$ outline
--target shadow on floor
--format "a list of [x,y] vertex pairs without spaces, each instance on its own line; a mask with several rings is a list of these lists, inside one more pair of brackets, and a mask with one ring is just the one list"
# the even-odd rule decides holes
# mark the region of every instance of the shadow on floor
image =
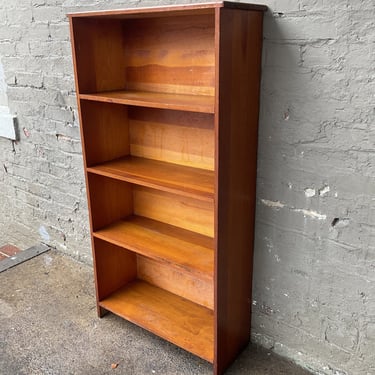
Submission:
[[[92,268],[54,251],[50,251],[1,273],[0,274],[0,374],[15,375],[51,374],[56,375],[101,375],[105,374],[126,375],[158,374],[163,375],[204,375],[212,374],[211,365],[122,319],[110,314],[101,319],[97,318],[93,285]],[[306,371],[260,348],[249,346],[229,370],[225,374],[232,375],[246,374],[257,375],[271,374],[308,375]],[[117,368],[112,368],[112,364],[117,364]]]

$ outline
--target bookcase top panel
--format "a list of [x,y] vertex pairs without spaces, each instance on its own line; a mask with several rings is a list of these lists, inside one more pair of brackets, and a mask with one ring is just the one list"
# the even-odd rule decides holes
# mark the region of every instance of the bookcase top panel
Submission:
[[242,3],[227,1],[219,1],[216,2],[188,4],[184,4],[169,6],[142,7],[104,11],[91,11],[71,13],[67,14],[70,18],[83,17],[108,18],[126,18],[149,17],[162,16],[163,14],[167,16],[196,14],[197,13],[211,13],[216,8],[231,8],[256,11],[267,11],[267,6],[258,4]]

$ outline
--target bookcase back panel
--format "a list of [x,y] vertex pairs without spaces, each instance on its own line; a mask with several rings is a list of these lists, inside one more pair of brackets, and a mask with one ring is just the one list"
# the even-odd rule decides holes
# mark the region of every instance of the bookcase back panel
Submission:
[[188,94],[214,95],[215,76],[214,23],[214,13],[210,14],[138,19],[124,21],[124,47],[126,63],[126,88],[132,90]]
[[81,100],[81,117],[83,133],[83,138],[85,149],[86,165],[89,167],[101,163],[128,155],[130,151],[129,142],[128,115],[127,117],[128,107],[126,106],[117,104],[101,103],[91,101]]
[[211,278],[198,277],[188,272],[183,272],[179,269],[177,269],[169,264],[165,264],[142,256],[137,256],[137,272],[138,278],[185,298],[195,302],[208,308],[213,309],[214,305],[213,279]]
[[185,229],[205,235],[210,237],[214,236],[214,202],[197,200],[192,198],[176,195],[165,192],[138,186],[133,186],[134,214],[147,217],[156,220]]
[[130,153],[135,156],[143,157],[193,167],[210,170],[214,170],[214,122],[213,115],[199,113],[178,111],[140,108],[129,108]]

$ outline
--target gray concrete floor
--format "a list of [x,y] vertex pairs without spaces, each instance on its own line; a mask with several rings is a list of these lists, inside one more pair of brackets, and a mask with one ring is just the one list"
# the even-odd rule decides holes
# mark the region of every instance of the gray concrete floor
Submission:
[[[50,251],[1,273],[0,274],[0,375],[7,375],[61,375],[94,375],[98,374],[129,375],[157,374],[166,375],[203,375],[212,373],[211,365],[200,359],[111,314],[99,319],[96,314],[92,272],[91,268],[55,251]],[[250,345],[228,371],[227,375],[249,374],[258,375],[270,374],[307,375],[306,371],[262,349]],[[111,364],[119,364],[114,370]]]

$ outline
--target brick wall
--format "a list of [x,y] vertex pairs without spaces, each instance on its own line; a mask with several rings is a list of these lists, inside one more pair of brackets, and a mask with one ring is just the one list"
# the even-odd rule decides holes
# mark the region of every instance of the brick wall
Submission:
[[[265,18],[261,115],[260,124],[259,159],[253,315],[253,340],[300,363],[318,374],[375,374],[375,150],[374,146],[375,128],[375,4],[373,0],[265,0],[270,9]],[[14,1],[0,0],[0,60],[4,70],[9,108],[18,118],[21,139],[16,143],[0,138],[0,241],[25,248],[42,241],[86,262],[91,261],[87,210],[67,19],[66,12],[82,10],[178,3],[173,1],[23,0]]]

